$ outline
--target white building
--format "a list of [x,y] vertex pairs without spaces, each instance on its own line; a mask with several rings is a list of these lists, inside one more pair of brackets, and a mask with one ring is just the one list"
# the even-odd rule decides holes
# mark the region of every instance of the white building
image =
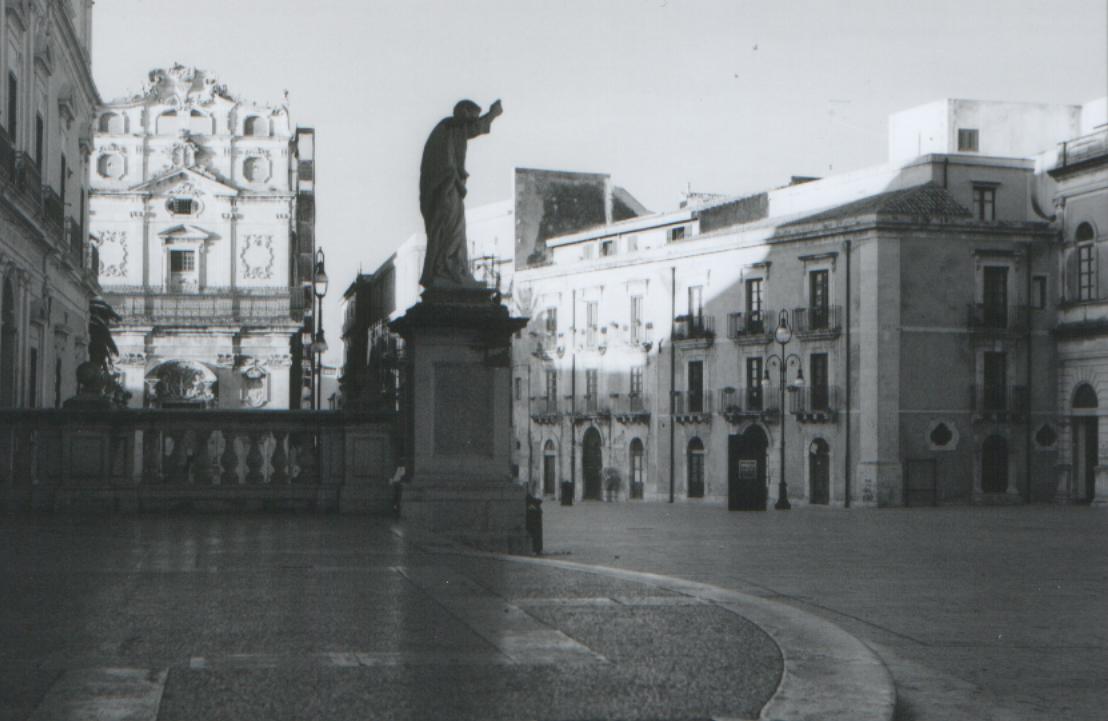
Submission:
[[0,0],[0,165],[0,368],[0,407],[57,407],[76,392],[75,369],[88,358],[88,304],[97,291],[95,275],[90,271],[86,227],[86,164],[92,145],[90,125],[99,98],[90,72],[91,0]]
[[303,322],[306,292],[303,281],[310,276],[314,238],[297,215],[305,213],[301,196],[314,190],[313,132],[293,128],[287,103],[272,105],[248,101],[232,95],[211,73],[177,65],[150,72],[150,84],[138,95],[104,104],[97,118],[91,172],[91,234],[99,255],[99,276],[106,298],[125,319],[115,335],[122,355],[118,362],[135,406],[189,405],[286,408],[300,400],[299,343],[290,344]]

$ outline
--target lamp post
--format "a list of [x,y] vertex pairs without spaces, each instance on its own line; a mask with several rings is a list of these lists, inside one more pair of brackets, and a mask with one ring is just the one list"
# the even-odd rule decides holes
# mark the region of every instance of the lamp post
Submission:
[[792,338],[792,333],[789,323],[788,310],[782,309],[779,315],[779,322],[774,334],[774,339],[780,346],[780,353],[769,356],[766,360],[765,380],[770,381],[769,365],[775,361],[779,369],[779,383],[781,424],[779,486],[778,499],[774,506],[775,510],[787,510],[791,508],[787,495],[787,484],[785,478],[786,456],[785,442],[786,438],[785,429],[785,399],[787,368],[790,361],[795,363],[797,369],[796,382],[788,389],[795,392],[804,382],[801,357],[794,353],[786,354],[786,347]]
[[321,385],[321,372],[322,354],[328,350],[323,328],[322,311],[323,299],[327,292],[329,280],[325,270],[325,255],[323,249],[318,249],[316,253],[316,260],[313,278],[313,293],[315,300],[315,308],[313,314],[315,332],[310,345],[310,350],[313,360],[312,395],[312,409],[316,410],[320,409],[322,392]]

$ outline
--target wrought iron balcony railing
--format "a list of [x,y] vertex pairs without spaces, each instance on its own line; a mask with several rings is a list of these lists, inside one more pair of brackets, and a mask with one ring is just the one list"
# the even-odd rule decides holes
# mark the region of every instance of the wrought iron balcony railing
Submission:
[[764,389],[769,387],[760,384],[755,386],[743,388],[725,388],[719,391],[719,398],[718,411],[722,414],[729,416],[752,415],[760,415],[766,408]]
[[677,416],[705,414],[712,414],[713,398],[709,391],[673,391],[673,414]]
[[276,288],[261,290],[233,289],[211,289],[197,293],[176,293],[152,289],[125,290],[114,287],[104,289],[104,298],[127,321],[144,321],[152,323],[189,325],[206,325],[223,322],[250,323],[279,323],[299,319],[300,308],[298,288]]
[[674,321],[673,341],[703,339],[712,341],[715,337],[715,325],[713,316],[700,314],[678,316]]
[[65,218],[64,205],[59,195],[51,187],[43,187],[42,194],[45,221],[56,228],[57,235],[61,236]]
[[736,312],[728,315],[728,337],[737,341],[766,342],[772,335],[773,329],[771,320],[777,316],[773,311],[762,310],[749,313]]
[[1026,310],[1023,306],[991,303],[974,303],[968,305],[967,324],[971,331],[986,334],[1019,334],[1026,331]]
[[789,391],[790,412],[802,418],[817,419],[821,417],[828,417],[833,419],[841,408],[840,390],[837,386],[825,385],[817,385],[815,386],[806,386]]
[[1028,408],[1027,386],[1017,385],[987,384],[976,384],[971,387],[971,409],[979,416],[995,418],[999,420],[1012,419],[1026,416]]
[[828,334],[835,335],[841,332],[841,306],[835,305],[828,306],[814,306],[797,308],[793,309],[793,316],[792,320],[795,331],[799,336]]
[[647,398],[638,392],[624,395],[622,394],[609,400],[611,413],[620,423],[647,422],[650,417],[650,406]]

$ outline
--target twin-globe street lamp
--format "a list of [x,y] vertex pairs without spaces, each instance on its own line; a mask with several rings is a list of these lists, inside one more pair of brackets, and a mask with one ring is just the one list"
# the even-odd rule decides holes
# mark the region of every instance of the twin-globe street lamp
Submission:
[[317,250],[312,283],[313,300],[312,327],[306,324],[302,329],[302,347],[309,357],[311,364],[311,395],[310,405],[313,410],[318,410],[320,406],[321,384],[321,369],[322,355],[328,348],[323,329],[322,314],[322,301],[327,292],[329,280],[325,270],[325,255],[322,249]]
[[801,357],[794,353],[786,355],[785,348],[792,338],[792,331],[789,325],[789,318],[787,309],[782,309],[779,314],[779,322],[774,334],[774,339],[781,347],[780,353],[767,356],[764,380],[770,381],[769,365],[775,361],[779,369],[780,414],[781,422],[779,486],[778,499],[774,506],[775,510],[787,510],[791,508],[787,495],[787,484],[785,478],[786,453],[785,446],[785,415],[786,372],[789,363],[794,362],[797,370],[795,383],[787,387],[789,391],[797,391],[804,383]]

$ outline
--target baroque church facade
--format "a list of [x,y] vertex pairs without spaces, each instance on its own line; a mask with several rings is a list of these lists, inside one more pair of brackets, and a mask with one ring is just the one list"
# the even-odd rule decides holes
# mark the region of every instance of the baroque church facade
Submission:
[[287,103],[267,104],[251,102],[232,95],[211,73],[177,65],[152,71],[144,92],[102,105],[97,116],[91,164],[90,231],[99,259],[99,280],[105,298],[124,319],[114,333],[121,353],[116,364],[134,407],[298,408],[301,393],[299,333],[304,317],[314,246],[313,224],[301,217],[314,177],[314,131],[293,127]]

